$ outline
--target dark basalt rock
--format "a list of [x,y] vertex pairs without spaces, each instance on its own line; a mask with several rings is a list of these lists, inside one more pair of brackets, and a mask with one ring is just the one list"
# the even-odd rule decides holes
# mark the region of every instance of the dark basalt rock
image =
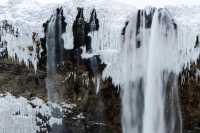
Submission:
[[[136,29],[136,37],[139,36],[140,28],[140,26],[143,26],[141,24],[142,20],[141,19],[143,18],[141,18],[143,15],[143,11],[139,10],[138,11],[137,16]],[[141,40],[137,38],[136,41],[136,48],[140,48],[141,44]]]
[[199,40],[199,36],[197,34],[195,44],[194,48],[195,48],[199,47],[200,43]]
[[[75,65],[74,66],[74,70],[80,66],[85,66],[86,69],[93,75],[98,72],[98,73],[103,70],[105,66],[101,61],[99,57],[100,56],[94,56],[88,59],[82,59],[81,55],[83,50],[79,47],[84,46],[86,46],[86,51],[88,52],[92,52],[91,41],[91,37],[87,34],[89,34],[89,32],[97,31],[99,28],[99,21],[97,17],[96,10],[94,9],[92,10],[91,15],[89,22],[86,22],[84,18],[83,12],[83,8],[77,8],[78,12],[78,13],[74,22],[72,30],[73,30],[74,42],[74,48],[70,50],[68,50],[64,49],[64,41],[61,37],[62,33],[66,32],[66,27],[67,25],[65,21],[65,17],[63,15],[63,9],[58,7],[57,12],[57,16],[55,29],[56,39],[56,54],[57,64],[61,64],[58,62],[63,62],[59,60],[59,59],[63,57],[63,60],[66,64],[66,62],[70,62]],[[46,38],[49,21],[49,19],[47,22],[43,24],[44,30],[44,38],[41,38],[39,42],[43,50],[43,51],[39,57],[39,63],[38,65],[40,69],[46,69],[47,57]],[[62,21],[61,26],[62,31],[57,30],[60,29],[59,26],[58,21]],[[58,65],[58,72],[60,68],[61,70],[63,66]],[[62,49],[64,50],[62,52],[61,48]]]
[[99,24],[99,20],[98,20],[96,11],[94,8],[91,13],[90,20],[89,19],[90,30],[87,30],[91,32],[92,31],[98,31],[100,26]]
[[126,20],[125,25],[122,30],[121,35],[123,35],[124,36],[126,32],[127,27],[129,23],[129,21],[127,21]]
[[[96,55],[90,58],[86,59],[82,59],[81,55],[82,53],[82,49],[78,48],[80,49],[75,49],[67,50],[63,51],[66,53],[64,53],[65,57],[64,55],[65,64],[63,68],[64,68],[61,72],[62,73],[62,71],[70,71],[69,70],[77,72],[87,71],[90,75],[91,77],[95,75],[97,75],[101,73],[102,73],[102,72],[106,66],[106,64],[102,63],[101,59],[100,59],[99,55]],[[59,72],[61,71],[59,70],[57,71]],[[66,70],[66,69],[67,68],[69,69],[67,70]],[[68,67],[71,66],[70,68]]]
[[[38,133],[45,133],[48,129],[48,131],[52,131],[58,128],[63,131],[62,133],[66,132],[77,133],[91,133],[95,132],[114,133],[121,133],[120,118],[120,95],[117,88],[112,85],[112,80],[108,79],[104,81],[100,80],[100,91],[98,95],[96,93],[96,83],[93,82],[93,78],[96,76],[90,76],[87,70],[85,70],[80,66],[78,72],[73,71],[74,69],[73,64],[67,64],[65,68],[59,74],[63,80],[64,89],[58,94],[63,96],[64,100],[68,102],[77,104],[77,107],[69,112],[64,113],[64,117],[63,124],[60,128],[57,124],[50,128],[48,124],[50,117],[39,113],[37,115],[37,126],[41,127]],[[33,97],[37,97],[41,98],[46,101],[47,100],[45,83],[46,73],[40,70],[35,74],[34,70],[25,68],[27,67],[25,66],[11,63],[6,65],[4,61],[4,64],[0,64],[0,93],[9,92],[17,96],[23,96],[31,100]],[[76,118],[81,112],[85,118],[84,119]],[[30,103],[33,108],[37,108],[37,105]],[[42,130],[45,127],[45,131]]]
[[84,45],[85,45],[85,37],[87,36],[86,32],[88,32],[84,29],[89,29],[85,26],[88,26],[85,20],[84,21],[83,8],[77,8],[78,12],[78,13],[75,20],[73,24],[73,28],[74,44],[74,49],[77,49]]
[[156,10],[156,8],[152,8],[148,9],[150,10],[148,14],[147,11],[143,11],[145,16],[145,28],[147,28],[147,29],[151,28],[153,17],[154,14]]
[[[142,28],[145,27],[146,29],[150,29],[152,24],[153,17],[156,9],[154,8],[149,8],[151,9],[138,10],[137,14],[136,29],[136,48],[140,48],[142,44],[141,45],[141,40],[139,39],[142,39],[138,36],[142,36],[140,34]],[[148,10],[150,11],[147,11]]]
[[138,10],[137,16],[136,27],[136,37],[139,33],[139,32],[142,20],[141,20],[143,16],[143,11],[142,10]]
[[[86,51],[88,52],[92,52],[91,41],[91,37],[87,34],[89,34],[89,32],[97,31],[99,28],[99,21],[97,17],[96,10],[94,9],[92,10],[89,22],[86,22],[84,18],[83,12],[83,8],[77,8],[78,12],[78,13],[75,20],[73,24],[74,45],[74,49],[69,51],[68,49],[68,53],[70,59],[71,57],[71,61],[76,64],[77,68],[80,64],[82,66],[86,66],[87,69],[91,75],[94,75],[96,73],[102,72],[105,66],[105,64],[102,64],[102,63],[99,56],[94,56],[88,59],[82,59],[81,57],[82,51],[80,47],[82,46],[86,46]],[[67,51],[66,52],[67,54]]]
[[91,14],[91,16],[89,22],[86,22],[84,18],[83,9],[84,8],[77,8],[78,12],[78,13],[75,20],[73,24],[73,28],[74,44],[74,49],[80,48],[82,46],[86,46],[86,50],[87,52],[91,52],[92,48],[91,50],[91,38],[88,34],[90,33],[88,32],[97,31],[99,28],[99,21],[97,17],[96,11],[94,8]]
[[[68,86],[68,88],[66,92],[68,93],[66,97],[72,97],[69,99],[74,99],[78,104],[77,108],[70,113],[66,113],[66,118],[64,122],[67,128],[73,133],[91,133],[95,132],[100,133],[104,132],[105,133],[121,133],[120,116],[120,96],[117,89],[112,85],[112,83],[111,79],[107,79],[106,81],[102,81],[101,84],[101,89],[98,95],[97,96],[94,88],[97,86],[90,80],[88,86],[85,82],[81,82],[84,80],[88,80],[87,79],[89,75],[75,75],[79,77],[77,78],[79,79],[73,80],[73,76],[65,83],[68,85],[74,85],[74,87],[72,86]],[[72,119],[75,117],[81,113],[82,113],[84,117],[83,119]],[[73,90],[71,88],[77,88]],[[74,97],[76,98],[71,98]]]

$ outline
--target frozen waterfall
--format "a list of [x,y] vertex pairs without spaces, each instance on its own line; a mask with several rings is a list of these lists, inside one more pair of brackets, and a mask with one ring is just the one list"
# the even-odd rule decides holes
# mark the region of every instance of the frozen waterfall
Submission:
[[[195,48],[194,45],[195,35],[187,36],[183,33],[185,27],[179,27],[167,9],[159,9],[150,8],[136,11],[128,21],[125,28],[125,32],[120,49],[117,61],[113,61],[113,63],[104,74],[110,75],[115,83],[121,85],[122,111],[122,121],[123,133],[182,133],[182,117],[180,111],[177,83],[177,77],[182,68],[187,67],[188,63],[195,61],[198,57],[199,53],[199,48]],[[187,41],[190,43],[186,45]],[[190,29],[186,29],[191,31],[193,33]]]

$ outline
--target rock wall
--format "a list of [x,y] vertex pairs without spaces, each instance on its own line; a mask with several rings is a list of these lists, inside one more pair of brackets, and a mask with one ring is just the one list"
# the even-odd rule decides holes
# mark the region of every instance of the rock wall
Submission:
[[182,73],[180,74],[179,79],[179,90],[181,106],[182,111],[183,119],[184,132],[189,131],[187,132],[195,133],[199,133],[200,131],[200,85],[199,70],[200,66],[199,63],[197,64],[192,64],[190,69],[184,69]]
[[[98,55],[88,59],[84,59],[81,57],[82,51],[80,47],[85,46],[88,52],[92,52],[91,45],[91,38],[88,33],[99,29],[98,18],[95,9],[92,11],[89,23],[84,20],[82,8],[78,8],[78,13],[73,25],[74,41],[74,48],[70,50],[64,49],[64,66],[58,66],[56,76],[58,93],[62,101],[69,103],[73,103],[77,105],[71,112],[65,112],[65,117],[64,121],[66,132],[77,133],[121,133],[121,111],[120,88],[113,85],[111,77],[105,80],[100,79],[100,83],[98,84],[98,78],[101,77],[101,73],[106,65],[101,62],[101,61]],[[38,68],[36,72],[34,71],[33,67],[27,68],[25,64],[14,61],[6,57],[0,60],[0,92],[4,93],[9,92],[17,96],[23,96],[29,99],[33,97],[39,97],[46,101],[47,101],[46,79],[47,76],[46,69],[47,58],[46,37],[38,39],[35,38],[36,34],[35,32],[33,35],[33,41],[37,47],[43,49],[41,56],[38,56],[39,60]],[[181,106],[183,117],[184,133],[200,133],[200,85],[199,81],[200,67],[199,62],[197,65],[193,64],[190,69],[183,70],[179,77],[179,90]],[[44,36],[47,32],[48,21],[44,25]],[[65,19],[61,16],[64,27],[62,29],[66,26]],[[96,93],[96,89],[98,85],[100,86],[99,93]],[[140,39],[137,43],[137,48],[140,48]],[[124,35],[126,28],[124,28],[121,35]],[[150,27],[151,23],[148,23],[144,26]],[[197,38],[196,47],[198,43],[198,36]],[[61,31],[65,33],[65,30]],[[59,11],[63,9],[59,9]]]

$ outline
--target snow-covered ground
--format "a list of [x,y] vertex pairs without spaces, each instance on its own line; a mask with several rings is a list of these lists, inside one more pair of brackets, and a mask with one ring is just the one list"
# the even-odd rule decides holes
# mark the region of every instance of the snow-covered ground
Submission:
[[[27,100],[26,98],[21,97],[17,98],[13,96],[10,94],[1,94],[0,97],[0,133],[36,133],[37,131],[46,130],[48,126],[53,126],[51,125],[55,124],[59,125],[62,124],[62,118],[57,118],[53,116],[52,115],[52,108],[62,110],[61,106],[60,106],[56,104],[47,104],[42,100],[38,98],[35,98],[31,100]],[[64,111],[70,111],[74,106],[75,105],[67,104],[63,104]],[[42,130],[41,126],[42,127],[44,128]]]

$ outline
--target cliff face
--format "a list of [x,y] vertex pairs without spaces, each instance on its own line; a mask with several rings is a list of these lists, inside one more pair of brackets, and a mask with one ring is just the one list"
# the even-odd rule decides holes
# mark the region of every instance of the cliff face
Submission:
[[[61,81],[58,84],[59,96],[61,100],[67,103],[76,104],[77,106],[70,111],[72,112],[65,112],[63,122],[66,128],[64,130],[69,131],[76,133],[81,133],[85,132],[90,133],[96,132],[103,133],[101,132],[110,133],[116,133],[121,132],[120,115],[120,107],[121,109],[120,100],[120,96],[118,89],[113,86],[110,78],[104,81],[100,80],[100,90],[98,94],[96,94],[96,84],[95,77],[90,78],[88,72],[83,69],[79,68],[81,72],[78,74],[70,70],[70,68],[64,68],[65,71],[60,71],[63,73],[57,75],[57,81]],[[47,101],[47,90],[45,85],[46,83],[46,72],[39,70],[35,74],[34,69],[27,69],[27,66],[17,64],[9,63],[4,61],[1,62],[0,81],[1,85],[0,92],[5,93],[9,92],[15,96],[19,97],[20,96],[26,97],[27,99],[31,99],[37,97]],[[71,71],[67,72],[66,70]]]
[[179,91],[180,97],[181,107],[183,118],[183,123],[185,131],[187,130],[193,133],[197,133],[200,132],[200,99],[200,94],[199,77],[199,64],[200,63],[191,65],[190,71],[189,69],[187,69],[183,70],[182,74],[180,74],[179,79]]
[[[60,95],[65,102],[77,104],[77,107],[73,109],[71,113],[66,113],[65,116],[64,122],[68,130],[71,130],[72,132],[81,133],[85,132],[90,133],[96,132],[121,133],[121,122],[120,118],[121,103],[119,90],[112,85],[112,80],[110,79],[104,80],[106,81],[101,80],[100,86],[100,90],[98,94],[96,94],[96,90],[95,77],[90,79],[87,72],[83,69],[79,68],[83,73],[75,76],[78,78],[74,78],[75,75],[73,75],[69,65],[62,72],[58,78],[63,80]],[[10,92],[12,94],[16,96],[22,96],[30,99],[34,97],[38,97],[47,102],[47,91],[45,85],[46,72],[39,70],[36,74],[33,69],[27,69],[26,66],[17,64],[12,62],[8,62],[8,60],[3,60],[5,61],[1,61],[0,68],[0,82],[1,86],[0,91],[2,93]],[[181,106],[181,110],[183,117],[183,123],[184,133],[199,133],[200,111],[199,113],[200,107],[200,95],[199,80],[197,75],[198,71],[199,65],[192,65],[191,70],[184,70],[179,79],[179,91]],[[82,113],[85,119],[75,119],[73,118]]]
[[[78,8],[76,17],[71,26],[73,37],[73,47],[70,49],[65,49],[64,46],[66,39],[62,39],[66,31],[67,24],[64,16],[62,8],[58,8],[48,21],[43,24],[44,34],[44,38],[39,38],[37,33],[33,33],[32,38],[33,46],[25,49],[19,48],[20,51],[28,52],[28,57],[15,53],[8,55],[14,49],[6,49],[5,41],[1,41],[3,50],[0,65],[0,92],[4,93],[9,92],[16,96],[22,96],[31,99],[34,97],[39,97],[45,101],[49,101],[49,95],[57,96],[55,102],[75,104],[75,106],[69,111],[64,110],[63,113],[62,127],[60,132],[75,133],[122,133],[121,123],[122,101],[120,97],[126,92],[121,90],[123,85],[124,89],[131,89],[128,94],[129,102],[125,104],[131,107],[139,107],[136,117],[132,114],[129,116],[139,118],[139,129],[141,133],[142,123],[140,116],[143,117],[144,107],[144,83],[147,70],[154,78],[154,72],[156,73],[162,64],[167,64],[172,62],[163,62],[163,60],[154,55],[154,51],[149,50],[152,60],[146,59],[146,54],[143,50],[147,44],[152,45],[158,41],[162,45],[167,46],[171,44],[171,36],[177,35],[178,26],[171,17],[166,9],[158,9],[151,8],[148,10],[139,10],[134,14],[133,18],[126,22],[125,26],[122,30],[120,38],[124,42],[119,55],[119,61],[114,67],[119,68],[118,73],[113,73],[116,71],[110,71],[110,78],[102,78],[105,70],[108,64],[102,61],[103,55],[98,55],[97,53],[93,53],[93,49],[100,40],[106,38],[105,34],[101,35],[99,39],[95,38],[95,32],[102,33],[100,21],[96,10],[92,8],[89,19],[84,18],[84,12],[83,8]],[[199,72],[199,62],[196,64],[191,65],[190,69],[185,69],[180,73],[178,84],[183,122],[184,133],[198,133],[200,125],[200,106]],[[163,78],[165,88],[170,89],[175,79],[174,73],[162,71],[161,79]],[[13,27],[7,23],[3,28],[6,33],[11,34],[11,37],[18,38],[17,30],[13,32]],[[163,90],[167,92],[165,104],[176,104],[177,98],[174,103],[167,97],[174,96],[173,90]],[[173,49],[158,48],[166,55],[165,51],[173,52]],[[194,49],[198,50],[199,39],[197,35]],[[113,38],[109,36],[110,45],[120,37]],[[163,111],[167,114],[172,110],[166,106]],[[44,131],[37,131],[42,133],[48,130],[53,130],[58,127],[49,127]],[[48,84],[49,77],[54,82],[53,84]],[[154,81],[149,77],[149,86]],[[131,124],[138,123],[130,118]],[[114,30],[111,34],[109,30],[108,35],[115,35]],[[152,39],[150,35],[150,31],[154,33]],[[112,63],[114,58],[108,56]],[[158,33],[160,27],[164,31]],[[153,73],[147,66],[153,68]],[[132,89],[138,88],[138,93]],[[15,59],[15,61],[11,60],[10,56]],[[44,122],[49,120],[44,117]],[[185,52],[181,49],[180,54]],[[171,56],[165,56],[167,57],[171,60]],[[161,62],[156,62],[153,57],[157,60]],[[137,71],[132,71],[135,67]],[[166,84],[164,80],[167,76]],[[170,117],[165,119],[170,121]],[[100,49],[104,46],[99,45]],[[118,88],[115,84],[119,84]],[[53,92],[49,89],[53,88]],[[131,108],[133,112],[135,108]],[[83,57],[84,54],[88,56]],[[152,64],[145,64],[148,62]],[[133,94],[136,98],[134,100]],[[108,47],[105,46],[104,50]],[[138,59],[136,62],[134,59]],[[164,37],[165,41],[162,40]]]
[[[35,97],[40,98],[47,102],[48,100],[48,92],[47,83],[48,76],[53,76],[55,81],[54,92],[58,94],[59,103],[65,102],[66,103],[75,104],[76,106],[69,111],[64,111],[62,128],[60,132],[86,133],[103,132],[112,133],[110,132],[116,133],[121,132],[120,115],[120,95],[119,90],[112,85],[112,79],[102,80],[101,77],[102,71],[106,65],[102,63],[98,55],[85,59],[81,57],[83,50],[79,47],[86,46],[87,48],[87,52],[91,52],[91,37],[87,34],[92,31],[98,30],[99,25],[95,9],[91,12],[90,20],[86,22],[83,17],[83,9],[78,9],[78,14],[74,23],[73,29],[74,35],[74,49],[64,49],[63,45],[64,41],[61,36],[65,31],[66,27],[65,18],[63,15],[63,9],[61,8],[57,10],[55,17],[55,31],[51,29],[52,18],[43,24],[44,32],[44,38],[39,38],[37,33],[33,33],[32,38],[34,46],[27,50],[36,52],[36,55],[30,54],[31,57],[36,57],[38,60],[37,71],[34,70],[35,66],[31,65],[31,60],[29,60],[28,67],[26,62],[21,62],[17,54],[14,61],[8,55],[1,58],[0,85],[0,92],[5,93],[9,92],[17,97],[22,96],[30,100]],[[53,54],[48,52],[48,42],[52,37],[55,42],[56,57],[51,59],[55,61],[56,65],[55,68],[56,72],[52,75],[47,74],[52,72],[47,66],[53,64],[48,64],[48,54]],[[45,126],[47,130],[43,131],[37,131],[42,133],[56,129],[56,127]],[[48,119],[44,118],[44,122],[48,123]],[[51,32],[56,32],[55,37]],[[42,119],[44,116],[40,116]]]
[[[47,85],[48,73],[52,71],[48,70],[48,56],[49,44],[48,42],[52,37],[55,42],[55,48],[56,56],[50,60],[55,60],[56,66],[55,65],[56,72],[53,76],[55,81],[54,92],[58,94],[59,103],[64,102],[74,104],[77,106],[70,111],[64,111],[63,128],[61,132],[68,132],[81,133],[85,132],[89,133],[98,132],[115,132],[113,133],[121,132],[120,115],[120,107],[121,109],[119,91],[112,84],[111,78],[104,81],[101,78],[101,73],[105,66],[101,61],[98,55],[85,59],[81,57],[83,50],[79,47],[86,46],[87,52],[91,52],[91,38],[88,34],[92,31],[95,31],[99,29],[99,24],[95,9],[92,10],[90,19],[87,23],[82,16],[83,9],[78,9],[78,14],[74,23],[73,29],[74,35],[74,49],[64,49],[63,45],[64,41],[61,36],[65,31],[66,27],[65,18],[63,15],[63,8],[58,8],[55,17],[55,26],[53,23],[53,17],[45,23],[43,24],[44,32],[44,38],[38,38],[38,33],[33,33],[32,38],[34,46],[27,49],[31,52],[36,52],[36,54],[30,54],[29,57],[38,59],[37,71],[33,70],[36,68],[28,58],[28,64],[20,59],[19,55],[15,55],[15,60],[13,61],[8,55],[1,58],[1,76],[0,80],[1,88],[1,93],[5,93],[9,92],[17,97],[22,96],[28,99],[32,99],[34,97],[40,98],[47,102],[48,100],[48,91]],[[56,32],[55,36],[49,32]],[[53,131],[53,127],[49,128],[46,128]],[[56,29],[52,31],[52,27]]]

